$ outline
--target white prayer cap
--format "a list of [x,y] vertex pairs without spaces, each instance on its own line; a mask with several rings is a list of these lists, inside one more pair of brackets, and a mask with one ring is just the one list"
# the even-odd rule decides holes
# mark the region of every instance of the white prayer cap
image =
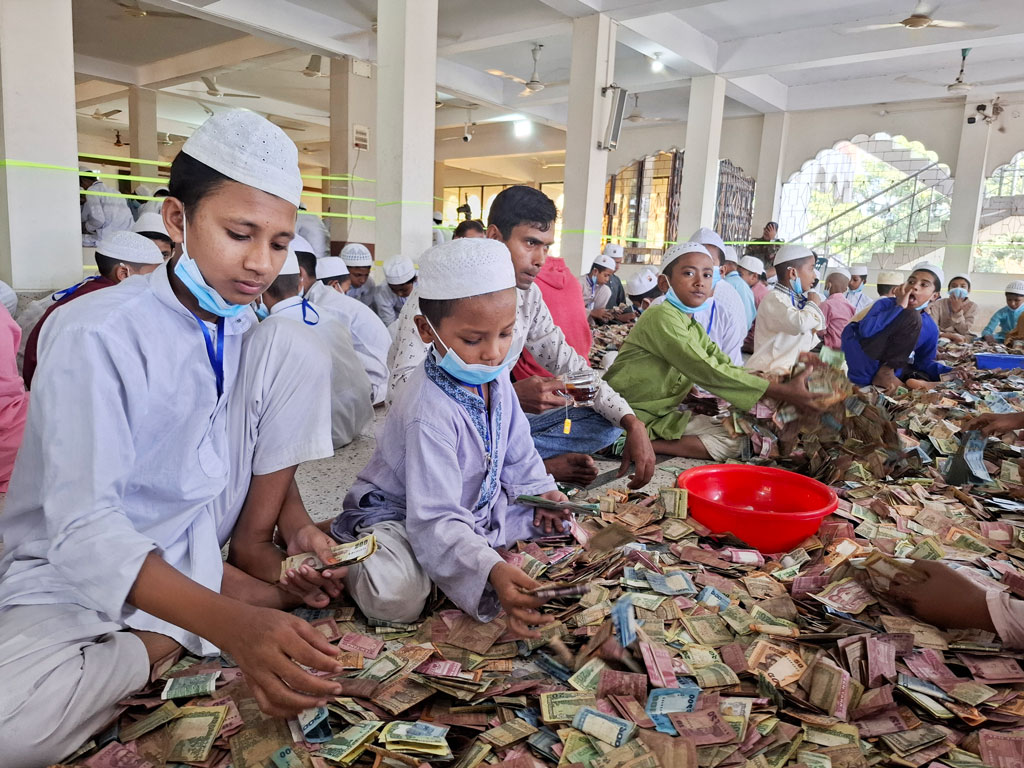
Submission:
[[516,286],[516,277],[509,250],[502,242],[486,238],[461,238],[430,248],[419,259],[418,295],[422,299],[446,300],[464,298],[495,292]]
[[734,247],[730,245],[726,245],[724,251],[724,259],[726,262],[730,262],[738,264],[739,260],[737,253]]
[[383,267],[383,271],[386,279],[389,285],[401,285],[410,281],[416,276],[416,270],[412,261],[402,256],[396,256],[386,261]]
[[861,264],[851,265],[849,269],[851,276],[857,276],[866,277],[868,274],[868,269],[867,265]]
[[433,220],[438,221],[443,220],[443,213],[440,211],[434,211],[433,214]]
[[293,249],[289,247],[286,258],[278,275],[299,275],[299,265],[298,260]]
[[97,253],[120,262],[134,264],[154,264],[159,265],[164,263],[164,256],[158,247],[152,240],[134,232],[121,230],[108,233],[97,243],[96,248]]
[[135,194],[142,196],[153,196],[154,192],[149,185],[144,183],[140,183],[135,190]]
[[826,279],[830,276],[836,274],[840,275],[848,279],[852,276],[850,270],[845,267],[841,265],[834,267],[828,269],[825,275]]
[[339,257],[328,256],[318,259],[316,263],[316,279],[333,278],[346,278],[349,274],[348,269],[343,259]]
[[902,273],[895,271],[883,271],[879,273],[877,280],[877,284],[884,285],[900,285],[905,281]]
[[701,227],[691,235],[690,240],[703,245],[711,245],[715,246],[724,254],[726,246],[724,242],[717,232],[707,227]]
[[657,277],[653,271],[649,270],[643,270],[629,279],[627,283],[627,296],[642,296],[657,287]]
[[969,273],[958,273],[950,277],[949,281],[951,284],[954,280],[961,279],[967,281],[968,285],[972,287],[972,282]]
[[[941,267],[929,262],[925,261],[915,265],[910,272],[923,271],[930,272],[935,278],[935,290],[940,291],[945,282],[944,273]],[[1020,293],[1024,294],[1024,282],[1018,282],[1021,288]]]
[[738,266],[759,276],[765,274],[765,268],[762,260],[754,256],[744,256],[738,261]]
[[691,242],[679,243],[672,246],[666,251],[662,260],[661,273],[665,273],[669,266],[679,257],[688,253],[700,253],[709,256],[714,260],[710,253],[700,242],[690,241]]
[[609,256],[617,261],[623,260],[624,254],[623,245],[612,243],[606,243],[602,252],[605,255]]
[[774,264],[776,267],[782,264],[814,256],[813,252],[804,246],[792,244],[787,244],[780,247],[774,258]]
[[78,169],[80,173],[90,174],[100,172],[97,168],[93,167],[83,164],[79,164]]
[[599,254],[593,261],[592,267],[599,267],[614,270],[617,265],[614,259],[609,255],[603,254]]
[[315,254],[315,250],[308,240],[299,234],[296,233],[289,245],[289,250],[295,252],[301,252]]
[[294,143],[282,129],[265,118],[248,110],[235,109],[220,112],[209,118],[185,141],[181,151],[235,181],[276,196],[296,206],[300,201],[302,182],[298,165],[298,152]]
[[146,232],[159,234],[170,239],[164,223],[161,214],[153,211],[148,211],[141,214],[132,227],[132,231],[136,233],[142,233]]
[[1005,293],[1010,293],[1024,295],[1024,281],[1020,280],[1016,280],[1011,282],[1006,286]]
[[348,267],[372,267],[373,263],[373,258],[368,248],[364,244],[352,242],[345,245],[341,251],[341,257]]

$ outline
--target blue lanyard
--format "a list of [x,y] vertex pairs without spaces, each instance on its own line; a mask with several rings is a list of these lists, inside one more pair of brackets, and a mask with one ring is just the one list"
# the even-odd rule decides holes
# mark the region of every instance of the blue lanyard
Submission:
[[712,326],[715,314],[716,308],[716,303],[712,302],[712,307],[709,319],[709,322],[705,330],[708,335],[710,334],[710,330]]
[[51,297],[52,301],[56,302],[75,292],[88,282],[96,280],[100,278],[100,275],[94,275],[85,279],[79,283],[62,290],[54,293]]
[[[302,312],[302,318],[304,323],[311,326],[319,324],[320,316],[317,310],[303,297],[301,302]],[[307,312],[311,312],[315,316],[315,320],[311,323],[307,318]]]
[[217,337],[216,350],[207,325],[193,312],[193,316],[197,322],[203,334],[206,346],[207,354],[215,375],[218,399],[222,396],[224,379],[223,370],[224,336],[224,317],[218,318],[217,323]]

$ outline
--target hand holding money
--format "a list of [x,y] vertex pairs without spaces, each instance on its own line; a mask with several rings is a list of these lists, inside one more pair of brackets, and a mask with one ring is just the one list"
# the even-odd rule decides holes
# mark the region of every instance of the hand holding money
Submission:
[[279,585],[288,592],[301,598],[311,607],[322,608],[341,594],[343,580],[347,572],[345,566],[357,563],[372,555],[376,550],[376,539],[372,534],[353,542],[338,544],[332,537],[311,524],[301,529],[288,544],[289,555],[282,563]]
[[940,627],[995,630],[986,602],[986,592],[975,582],[938,561],[917,560],[911,569],[927,578],[906,578],[903,574],[897,574],[893,579],[889,595],[902,604],[922,620]]
[[554,618],[540,613],[537,609],[547,601],[527,593],[541,586],[520,569],[501,561],[490,570],[489,581],[497,593],[498,598],[508,617],[508,628],[521,637],[538,639],[541,635],[529,627],[544,625],[552,622]]
[[[565,523],[572,519],[572,513],[567,509],[554,510],[537,507],[534,511],[533,526],[540,529],[546,534],[563,533],[565,529]],[[555,503],[567,502],[569,498],[559,491],[555,490],[544,493],[539,497]]]

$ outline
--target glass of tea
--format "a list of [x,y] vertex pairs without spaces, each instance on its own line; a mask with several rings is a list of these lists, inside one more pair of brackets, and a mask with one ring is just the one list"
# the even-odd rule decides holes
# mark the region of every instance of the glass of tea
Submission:
[[597,375],[592,369],[563,374],[561,378],[565,391],[573,400],[573,405],[581,407],[593,407],[597,389]]

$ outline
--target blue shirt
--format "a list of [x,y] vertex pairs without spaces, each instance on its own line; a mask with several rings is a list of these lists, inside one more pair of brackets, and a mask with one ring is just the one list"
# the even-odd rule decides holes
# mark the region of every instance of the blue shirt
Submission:
[[734,270],[723,278],[734,287],[742,300],[746,317],[746,329],[748,332],[752,325],[756,316],[757,310],[755,299],[752,291],[750,287],[743,279],[737,270]]
[[[860,387],[870,385],[881,364],[864,352],[860,342],[877,334],[889,326],[904,310],[894,298],[884,298],[874,302],[862,321],[848,323],[842,334],[842,348],[846,358],[849,379]],[[939,331],[934,321],[927,312],[921,312],[922,325],[919,336],[912,354],[912,362],[908,367],[895,372],[896,376],[901,378],[912,371],[919,371],[933,380],[938,380],[940,375],[953,369],[935,361]]]
[[1012,310],[1009,306],[1004,306],[994,313],[992,317],[981,333],[981,336],[992,335],[999,342],[1004,342],[1007,333],[1015,329],[1022,310]]

